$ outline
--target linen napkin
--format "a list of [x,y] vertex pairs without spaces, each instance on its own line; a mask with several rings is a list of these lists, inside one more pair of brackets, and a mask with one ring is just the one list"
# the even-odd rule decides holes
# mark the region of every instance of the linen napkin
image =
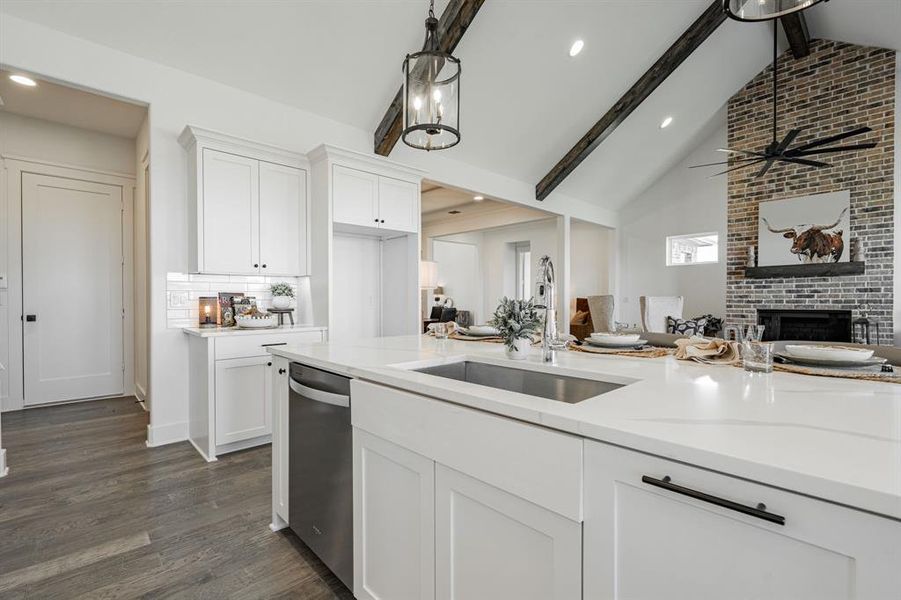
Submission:
[[676,340],[677,349],[675,355],[678,360],[691,360],[705,364],[718,365],[735,365],[741,362],[738,344],[718,338],[709,339],[698,336]]

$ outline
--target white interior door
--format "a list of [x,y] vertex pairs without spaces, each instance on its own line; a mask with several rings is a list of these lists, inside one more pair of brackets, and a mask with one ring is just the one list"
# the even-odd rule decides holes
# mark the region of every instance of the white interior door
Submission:
[[124,393],[122,187],[45,175],[25,173],[22,177],[23,324],[25,404],[30,405]]
[[333,240],[332,313],[330,319],[329,340],[336,341],[379,336],[381,331],[381,318],[380,304],[381,276],[380,243],[378,239],[364,236],[334,234]]

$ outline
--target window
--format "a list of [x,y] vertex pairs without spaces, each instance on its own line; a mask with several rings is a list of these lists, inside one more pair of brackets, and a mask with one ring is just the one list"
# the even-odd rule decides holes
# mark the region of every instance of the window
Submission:
[[666,262],[667,266],[673,266],[718,263],[718,233],[700,233],[667,237],[667,251]]
[[528,299],[532,297],[531,264],[531,259],[530,242],[518,242],[514,244],[516,272],[515,286],[517,299]]

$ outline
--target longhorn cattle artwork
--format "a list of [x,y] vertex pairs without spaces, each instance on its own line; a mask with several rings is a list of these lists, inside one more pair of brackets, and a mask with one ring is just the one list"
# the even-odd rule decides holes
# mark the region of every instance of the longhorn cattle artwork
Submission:
[[849,260],[847,251],[849,227],[848,217],[850,206],[850,193],[846,191],[792,199],[760,203],[759,264],[763,266],[802,263],[832,263]]

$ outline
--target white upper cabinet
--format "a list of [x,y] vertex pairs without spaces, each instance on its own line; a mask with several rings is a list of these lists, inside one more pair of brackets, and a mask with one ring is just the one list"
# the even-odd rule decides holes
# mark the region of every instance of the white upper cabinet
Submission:
[[419,205],[417,201],[419,194],[419,186],[413,183],[386,177],[379,177],[378,187],[379,209],[379,227],[392,230],[413,232],[418,230],[419,212]]
[[307,250],[305,242],[307,227],[306,172],[299,169],[261,161],[259,165],[259,259],[261,273],[267,275],[298,275],[306,272]]
[[259,178],[258,161],[205,148],[202,154],[203,170],[203,219],[202,242],[205,271],[221,273],[231,273],[256,272],[254,264],[258,263],[259,243]]
[[336,164],[333,168],[333,220],[340,223],[370,227],[378,227],[379,199],[379,179],[377,175],[341,166]]
[[305,157],[265,145],[187,126],[179,139],[188,152],[188,163],[190,215],[189,232],[189,271],[200,273],[292,276],[308,275],[309,271],[309,237],[308,164]]

